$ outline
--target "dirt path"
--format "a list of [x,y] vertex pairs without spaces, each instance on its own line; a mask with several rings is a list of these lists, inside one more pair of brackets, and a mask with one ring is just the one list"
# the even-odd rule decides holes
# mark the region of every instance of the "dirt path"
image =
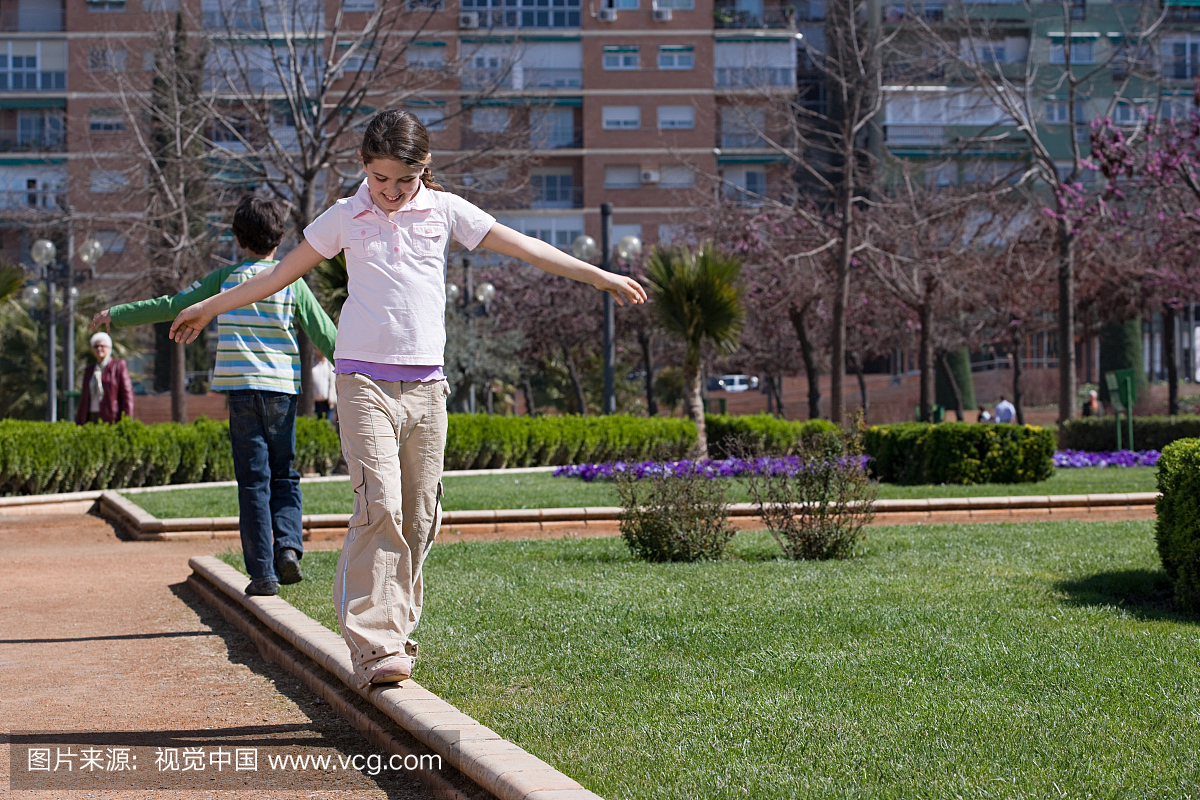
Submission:
[[[23,798],[141,797],[158,799],[203,797],[308,798],[426,798],[430,795],[404,770],[370,776],[356,770],[266,770],[266,754],[327,754],[337,758],[376,752],[369,743],[279,668],[262,660],[253,645],[200,602],[185,585],[188,557],[227,549],[226,541],[136,542],[119,540],[107,522],[91,516],[0,517],[0,731],[0,796],[9,796],[10,779],[45,779],[9,762],[12,748],[35,741],[20,731],[60,731],[49,746],[54,761],[65,750],[81,790],[21,792]],[[151,780],[166,789],[131,791],[101,790],[95,767],[83,775],[81,749],[131,744],[140,753],[138,779]],[[209,761],[205,774],[155,771],[154,748],[202,748]],[[256,749],[259,770],[230,774],[214,752]]]

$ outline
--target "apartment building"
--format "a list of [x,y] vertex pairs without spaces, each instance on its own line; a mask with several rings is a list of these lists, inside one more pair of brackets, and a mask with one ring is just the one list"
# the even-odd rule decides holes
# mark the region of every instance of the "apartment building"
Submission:
[[[635,233],[648,244],[675,238],[692,209],[711,200],[714,192],[739,193],[745,201],[786,192],[791,174],[760,135],[772,95],[796,92],[798,48],[821,37],[822,0],[591,0],[413,0],[409,9],[430,10],[406,58],[413,69],[461,66],[457,79],[431,86],[405,102],[430,128],[437,165],[447,164],[448,183],[517,228],[565,248],[583,232],[599,239],[601,203],[613,203],[616,237]],[[113,100],[118,86],[146,85],[159,35],[181,5],[190,13],[196,35],[219,35],[232,19],[244,20],[237,46],[252,47],[264,9],[284,19],[276,5],[299,8],[306,38],[319,37],[341,11],[346,28],[367,17],[381,0],[0,0],[0,251],[24,262],[33,239],[51,234],[68,247],[73,235],[98,238],[108,253],[98,267],[103,286],[113,288],[138,275],[140,257],[129,221],[138,215],[138,149],[130,145],[130,121]],[[330,178],[329,197],[347,189]]]

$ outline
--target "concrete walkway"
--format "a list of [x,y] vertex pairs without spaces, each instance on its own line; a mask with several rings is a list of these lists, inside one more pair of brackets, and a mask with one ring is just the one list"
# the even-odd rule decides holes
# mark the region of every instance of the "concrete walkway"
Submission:
[[[288,674],[263,660],[250,642],[200,601],[186,584],[189,556],[219,552],[231,545],[219,541],[141,542],[119,540],[110,524],[94,516],[0,517],[0,687],[0,785],[47,776],[11,773],[10,749],[42,740],[21,731],[60,732],[50,739],[50,752],[132,744],[143,772],[136,777],[150,780],[157,790],[111,792],[93,771],[83,776],[79,758],[74,759],[76,787],[92,791],[64,793],[60,788],[20,794],[29,798],[144,797],[150,799],[215,797],[294,798],[429,798],[434,796],[408,773],[383,771],[373,777],[353,769],[265,770],[267,754],[307,754],[339,756],[367,755],[378,751]],[[205,774],[155,771],[155,748],[202,748],[211,760]],[[213,752],[253,747],[260,753],[258,773],[214,774]],[[104,779],[125,779],[110,772]]]

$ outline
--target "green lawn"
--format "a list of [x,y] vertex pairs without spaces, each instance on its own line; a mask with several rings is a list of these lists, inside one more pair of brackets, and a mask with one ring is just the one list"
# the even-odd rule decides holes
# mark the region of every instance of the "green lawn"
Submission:
[[[725,562],[658,566],[632,561],[621,539],[441,544],[430,552],[417,679],[457,707],[609,798],[917,798],[1182,797],[1200,794],[1200,633],[1195,620],[1173,613],[1148,522],[1040,524],[872,528],[864,557],[843,562],[795,563],[774,559],[775,545],[764,533],[739,533]],[[336,551],[305,555],[306,582],[282,590],[285,598],[336,631],[329,598]]]
[[[586,483],[578,479],[553,477],[549,472],[528,474],[449,477],[445,480],[445,508],[452,510],[546,508],[619,505],[612,484],[602,482]],[[1049,480],[1035,484],[987,484],[968,486],[909,486],[881,485],[879,498],[905,498],[1069,494],[1154,491],[1156,470],[1152,468],[1084,468],[1059,470]],[[225,516],[238,516],[237,492],[234,486],[131,494],[127,497],[158,518]],[[352,505],[352,492],[348,482],[304,484],[305,514],[349,513]],[[729,498],[734,502],[747,502],[749,498],[741,485],[736,485]]]

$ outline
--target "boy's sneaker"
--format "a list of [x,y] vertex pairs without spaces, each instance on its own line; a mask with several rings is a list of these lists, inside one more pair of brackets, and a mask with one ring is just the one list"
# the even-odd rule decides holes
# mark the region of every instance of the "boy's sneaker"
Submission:
[[410,656],[389,656],[379,660],[371,673],[369,681],[372,685],[395,683],[411,678],[413,663],[414,659]]
[[299,561],[299,555],[294,548],[283,548],[276,559],[276,570],[279,576],[279,583],[286,585],[295,584],[301,582],[303,578]]
[[278,584],[274,581],[267,579],[261,580],[252,580],[245,590],[247,595],[256,596],[273,596],[278,594]]

